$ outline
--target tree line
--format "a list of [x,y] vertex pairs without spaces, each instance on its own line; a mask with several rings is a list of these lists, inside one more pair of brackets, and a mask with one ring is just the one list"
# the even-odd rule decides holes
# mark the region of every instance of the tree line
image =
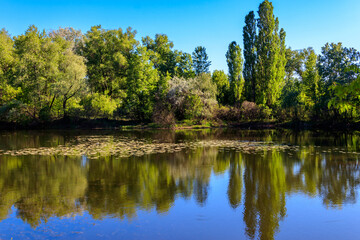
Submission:
[[192,54],[174,49],[174,45],[165,34],[156,34],[154,38],[148,36],[136,41],[136,32],[132,28],[107,30],[99,26],[94,26],[84,34],[72,28],[60,28],[51,32],[40,31],[36,26],[30,26],[24,34],[12,38],[4,28],[0,32],[0,117],[2,121],[19,122],[48,121],[63,118],[96,118],[131,119],[169,125],[179,121],[199,122],[203,120],[235,121],[268,119],[289,120],[358,121],[360,116],[360,100],[359,53],[356,49],[344,47],[341,43],[327,43],[321,50],[321,54],[317,55],[313,49],[293,50],[285,45],[286,31],[279,27],[279,19],[274,16],[272,3],[266,0],[261,3],[257,12],[251,11],[245,18],[245,25],[243,29],[243,50],[236,41],[230,42],[226,56],[228,75],[222,70],[208,71],[211,64],[204,46],[196,47]]

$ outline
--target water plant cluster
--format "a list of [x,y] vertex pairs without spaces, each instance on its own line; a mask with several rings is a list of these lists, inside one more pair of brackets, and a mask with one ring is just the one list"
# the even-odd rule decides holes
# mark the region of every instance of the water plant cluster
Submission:
[[116,156],[120,157],[141,156],[149,154],[170,153],[179,152],[183,150],[196,150],[197,148],[210,147],[214,147],[219,148],[219,151],[228,151],[232,150],[247,153],[256,153],[273,150],[297,150],[298,146],[292,146],[284,144],[275,144],[271,142],[251,141],[227,140],[212,140],[190,141],[175,143],[167,143],[155,141],[151,141],[144,139],[133,139],[125,137],[111,137],[88,136],[86,137],[78,137],[72,141],[65,145],[59,145],[55,147],[47,147],[27,148],[14,150],[0,151],[0,154],[5,155],[17,156],[36,155],[49,156],[53,155],[74,156],[85,156],[89,158],[97,158],[101,156]]

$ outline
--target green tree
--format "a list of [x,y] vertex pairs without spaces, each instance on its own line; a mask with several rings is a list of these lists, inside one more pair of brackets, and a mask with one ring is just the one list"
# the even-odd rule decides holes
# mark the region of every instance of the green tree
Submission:
[[340,86],[346,86],[351,85],[356,80],[358,75],[357,70],[359,67],[359,63],[360,53],[356,49],[343,47],[342,43],[327,43],[322,49],[321,55],[319,57],[318,67],[321,78],[320,85],[321,83],[320,94],[321,92],[320,105],[325,117],[339,117],[343,113],[343,117],[347,117],[347,111],[342,111],[346,109],[345,105],[343,105],[345,108],[340,107],[341,104],[334,108],[337,104],[332,100],[334,97],[343,103],[342,97],[336,97],[334,91],[337,88],[334,86],[338,86],[336,95],[340,96],[342,91]]
[[209,72],[209,68],[211,64],[211,61],[208,60],[208,56],[206,52],[206,48],[201,46],[197,46],[199,47],[196,47],[192,55],[193,59],[194,68],[196,75],[200,75],[202,73],[207,73]]
[[127,73],[127,91],[126,106],[127,112],[129,116],[138,119],[145,120],[149,120],[151,117],[153,112],[155,92],[159,81],[159,76],[158,71],[154,68],[153,64],[150,60],[150,54],[145,47],[138,47],[135,53],[133,53],[129,60],[129,67]]
[[172,77],[174,76],[176,71],[177,57],[177,53],[172,50],[174,46],[173,42],[169,40],[167,35],[163,34],[155,34],[155,41],[148,36],[142,39],[143,44],[151,54],[150,55],[150,60],[153,62],[154,66],[162,76],[170,75]]
[[[279,45],[279,49],[277,65],[276,67],[277,71],[276,79],[274,83],[275,86],[274,86],[272,98],[272,102],[276,102],[278,99],[281,93],[283,87],[285,83],[286,69],[287,58],[286,57],[286,49],[285,42],[286,34],[283,28],[281,28],[279,34],[279,41],[280,41]],[[277,27],[278,25],[278,20],[277,22]]]
[[56,98],[56,95],[52,94],[51,85],[56,82],[59,74],[59,62],[62,55],[62,49],[61,45],[51,40],[44,31],[40,32],[35,26],[30,26],[23,36],[22,35],[15,37],[15,51],[19,58],[17,84],[22,89],[21,100],[23,102],[25,111],[28,116],[34,119],[41,117],[48,118],[51,111],[51,109]]
[[317,63],[317,56],[312,48],[310,48],[306,50],[306,55],[307,55],[305,63],[305,70],[302,75],[301,93],[300,98],[303,103],[305,106],[306,110],[310,111],[310,113],[314,113],[316,103],[317,103],[320,96],[319,93],[319,87],[320,77],[318,72]]
[[80,98],[84,96],[86,92],[87,88],[86,81],[85,82],[86,70],[85,59],[75,53],[77,41],[80,41],[81,37],[81,32],[77,31],[73,29],[64,29],[60,28],[59,30],[53,31],[50,35],[53,41],[57,42],[62,45],[63,50],[63,54],[60,58],[59,65],[59,74],[55,83],[52,84],[52,91],[55,96],[60,99],[62,107],[63,113],[64,118],[68,117],[67,114],[67,104],[70,99],[75,98]]
[[300,80],[299,78],[301,77],[304,70],[303,71],[304,57],[303,50],[292,50],[291,48],[287,48],[286,51],[285,55],[286,59],[285,72],[286,72],[285,79],[287,81],[294,79]]
[[258,35],[256,41],[257,58],[255,67],[256,71],[256,77],[259,84],[257,85],[256,104],[265,104],[270,107],[274,106],[279,98],[284,85],[285,67],[286,63],[285,52],[285,33],[283,29],[279,30],[279,23],[278,18],[275,18],[273,11],[273,7],[272,3],[266,0],[260,4],[258,14],[259,14],[259,18],[257,22],[258,30]]
[[69,100],[75,97],[79,97],[79,98],[83,97],[86,92],[87,88],[85,78],[86,72],[86,68],[85,63],[83,57],[77,55],[69,49],[63,53],[64,54],[59,66],[60,73],[59,75],[59,79],[53,86],[54,92],[61,98],[64,117],[65,119],[67,116],[67,104]]
[[217,88],[217,93],[216,97],[218,102],[221,104],[228,104],[228,97],[230,84],[229,83],[228,77],[223,70],[215,70],[212,75],[212,81],[216,84]]
[[68,43],[70,43],[70,47],[75,53],[79,53],[81,51],[81,47],[84,42],[84,37],[81,31],[82,30],[77,30],[71,27],[66,28],[62,28],[60,27],[59,29],[51,31],[49,34],[50,37],[54,39],[55,38],[59,38],[63,39]]
[[0,32],[0,106],[8,103],[12,100],[16,98],[16,95],[20,93],[20,89],[13,86],[15,78],[15,69],[17,60],[14,51],[14,43],[13,41],[5,29],[1,29]]
[[202,73],[191,81],[192,85],[192,93],[193,95],[198,96],[200,101],[203,106],[200,117],[209,119],[213,116],[212,113],[213,109],[217,104],[216,96],[217,92],[217,88],[215,84],[213,82],[211,78],[211,74],[209,73]]
[[89,94],[84,97],[81,102],[81,105],[84,106],[85,114],[85,116],[89,117],[93,117],[112,118],[114,115],[114,113],[119,106],[118,102],[114,99],[112,99],[105,91],[104,95],[103,93],[95,93]]
[[176,51],[176,57],[177,55],[176,63],[177,63],[176,67],[176,71],[175,75],[179,77],[182,77],[187,79],[196,77],[195,76],[195,73],[193,69],[193,61],[191,55],[192,54]]
[[286,80],[284,88],[282,90],[281,100],[281,104],[282,108],[290,115],[287,117],[294,118],[295,120],[299,119],[299,107],[301,100],[300,101],[301,87],[301,81],[298,80],[293,78],[291,78]]
[[359,65],[358,61],[360,57],[360,53],[356,49],[343,47],[342,43],[330,43],[332,44],[327,43],[322,49],[321,54],[319,58],[319,64],[318,64],[320,76],[322,77],[322,80],[327,88],[334,83],[342,84],[349,83],[356,79],[357,75],[356,71],[354,71],[350,66]]
[[91,90],[96,92],[105,93],[105,92],[114,98],[124,99],[127,87],[126,85],[127,81],[127,70],[128,72],[130,58],[135,50],[138,43],[135,39],[136,31],[134,31],[130,28],[123,32],[120,28],[116,30],[104,30],[100,25],[91,27],[91,30],[86,33],[81,49],[81,55],[86,58],[87,73],[89,85]]
[[243,73],[245,81],[245,97],[250,101],[255,102],[256,96],[256,84],[257,86],[255,73],[256,55],[256,45],[255,47],[256,39],[256,21],[254,12],[250,11],[248,15],[245,18],[245,25],[243,29],[244,56],[244,69]]
[[234,41],[229,44],[228,50],[226,54],[227,63],[229,71],[230,93],[230,104],[234,104],[240,101],[243,95],[242,96],[243,93],[244,81],[242,73],[243,67],[243,63],[242,52],[240,46]]
[[211,118],[213,109],[217,103],[216,99],[217,89],[216,84],[212,80],[210,73],[204,73],[194,78],[189,79],[174,77],[169,82],[169,88],[167,96],[167,100],[170,104],[173,112],[174,112],[176,117],[180,120],[187,119],[202,119]]
[[329,107],[333,107],[337,109],[341,114],[346,114],[348,118],[349,117],[355,117],[359,118],[360,116],[360,75],[358,75],[358,77],[353,81],[349,83],[341,85],[342,84],[335,84],[331,87],[331,91],[332,89],[334,95],[329,102]]

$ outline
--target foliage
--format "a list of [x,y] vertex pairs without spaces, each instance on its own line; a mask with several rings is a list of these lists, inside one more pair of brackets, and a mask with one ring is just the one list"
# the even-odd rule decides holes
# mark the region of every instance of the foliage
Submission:
[[218,102],[221,104],[225,105],[229,103],[229,96],[230,86],[228,78],[224,71],[220,70],[215,70],[212,74],[212,81],[216,84],[217,88],[217,95],[216,97]]
[[212,118],[212,113],[214,108],[217,104],[216,96],[217,90],[216,85],[212,82],[211,75],[206,73],[203,73],[198,76],[191,81],[192,85],[192,90],[194,95],[198,96],[200,101],[203,106],[203,108],[199,117],[208,119]]
[[357,76],[357,72],[352,69],[351,66],[359,66],[359,62],[360,54],[356,49],[343,47],[341,43],[330,43],[332,44],[327,43],[322,49],[318,64],[319,72],[325,84],[325,87],[329,87],[334,83],[342,84],[346,84],[351,82],[355,80]]
[[129,62],[129,66],[127,74],[127,83],[126,81],[127,89],[127,96],[125,105],[127,113],[129,117],[144,120],[150,120],[153,112],[154,101],[153,101],[156,89],[159,79],[158,71],[154,68],[149,55],[145,47],[138,47],[135,53],[131,55]]
[[175,49],[174,44],[165,34],[156,34],[154,38],[146,37],[140,42],[135,39],[136,31],[130,29],[105,29],[100,26],[94,26],[85,34],[72,28],[61,28],[47,33],[32,25],[24,33],[14,37],[10,36],[5,29],[0,30],[0,108],[1,120],[12,122],[50,121],[61,118],[88,117],[125,118],[143,121],[152,121],[160,125],[174,126],[178,120],[193,123],[215,119],[230,121],[259,120],[276,118],[281,121],[291,120],[318,121],[360,121],[360,113],[358,88],[359,82],[360,54],[356,49],[344,47],[341,43],[326,43],[318,57],[312,48],[293,50],[285,45],[286,32],[279,27],[279,20],[275,17],[272,3],[268,0],[264,0],[259,6],[257,17],[253,10],[246,15],[243,30],[244,53],[235,40],[230,43],[226,55],[228,74],[221,70],[209,71],[210,63],[205,47],[200,46],[191,54]]
[[244,101],[241,106],[241,108],[242,118],[246,120],[254,120],[259,118],[260,110],[260,108],[255,104],[257,103],[252,102]]
[[304,57],[304,50],[292,50],[291,48],[287,48],[285,53],[286,61],[285,70],[286,74],[285,77],[285,81],[288,81],[292,79],[299,79],[302,75],[303,71]]
[[173,42],[169,41],[167,35],[163,34],[155,34],[155,41],[148,36],[142,39],[143,44],[151,53],[150,58],[154,65],[155,69],[157,69],[162,76],[166,76],[168,73],[172,78],[175,74],[176,68],[176,53],[172,49],[174,46]]
[[242,98],[244,83],[243,75],[242,74],[243,66],[243,62],[241,50],[240,46],[234,41],[233,42],[229,44],[228,50],[226,54],[227,63],[229,71],[230,91],[230,103],[233,104],[240,102]]
[[286,63],[285,52],[285,32],[282,28],[279,33],[279,20],[273,14],[273,7],[272,3],[266,0],[260,4],[258,14],[259,14],[259,18],[257,22],[258,32],[256,43],[257,56],[255,68],[256,74],[258,81],[256,97],[256,103],[261,104],[265,104],[270,107],[276,105],[284,85],[285,67]]
[[14,51],[13,46],[14,45],[13,41],[4,28],[0,32],[0,106],[1,106],[10,102],[21,92],[21,89],[13,86],[13,83],[15,79],[15,69],[17,61]]
[[171,105],[172,110],[174,113],[177,119],[182,120],[182,119],[201,118],[212,118],[212,112],[217,103],[216,98],[216,85],[212,82],[210,74],[202,74],[192,79],[177,78],[179,77],[172,78],[169,82],[169,90],[167,96],[168,101]]
[[317,67],[317,57],[313,49],[309,48],[307,51],[305,63],[305,70],[302,75],[302,82],[301,87],[300,102],[304,105],[306,110],[313,114],[314,114],[315,106],[318,102],[319,97],[320,99],[319,86],[320,82],[320,78]]
[[[341,85],[335,83],[331,87],[332,92],[333,90],[334,96],[329,102],[329,107],[335,107],[341,114],[345,114],[346,118],[353,118],[356,120],[358,120],[360,116],[360,74],[355,80],[350,83]],[[354,70],[357,71],[359,70]]]
[[177,57],[176,61],[177,65],[176,66],[176,70],[175,74],[176,76],[185,78],[187,79],[196,77],[195,76],[195,72],[193,69],[193,62],[192,57],[189,53],[185,53],[180,51],[181,52],[176,52]]
[[75,44],[77,44],[77,39],[75,38],[79,35],[72,36],[77,33],[74,33],[75,30],[70,30],[70,32],[64,32],[64,29],[60,28],[58,31],[54,31],[51,35],[53,40],[58,42],[62,42],[65,46],[64,52],[59,61],[59,73],[57,77],[58,78],[56,82],[52,84],[51,89],[52,93],[56,96],[61,99],[62,105],[63,116],[66,117],[67,115],[67,103],[71,98],[82,97],[86,94],[87,89],[87,85],[85,80],[86,74],[86,70],[85,59],[75,53]]
[[56,97],[51,91],[51,85],[55,83],[58,78],[59,70],[59,64],[63,51],[62,45],[56,42],[53,42],[50,38],[46,36],[45,32],[41,32],[34,26],[30,26],[24,35],[21,35],[15,38],[15,51],[19,58],[19,62],[17,70],[17,77],[15,85],[22,88],[20,99],[24,104],[28,115],[34,119],[38,118],[40,111],[45,112],[50,111],[53,103]]
[[86,59],[87,73],[89,85],[92,91],[103,93],[107,92],[111,97],[123,99],[126,91],[127,73],[129,66],[129,62],[132,55],[135,50],[138,43],[135,39],[136,31],[134,31],[130,28],[123,32],[120,28],[116,30],[104,30],[100,25],[91,27],[91,30],[87,32],[80,50],[81,55]]
[[156,124],[158,124],[161,126],[166,126],[170,127],[174,125],[176,121],[176,119],[174,113],[171,109],[171,105],[169,104],[164,101],[157,101],[155,104],[153,113],[152,117],[152,121]]
[[209,68],[211,64],[211,61],[208,60],[208,56],[206,52],[206,48],[202,46],[197,46],[199,47],[196,47],[192,55],[193,60],[193,64],[196,75],[200,75],[202,73],[207,73],[209,72]]
[[[319,107],[324,111],[330,109],[330,110],[335,110],[333,116],[324,115],[328,118],[339,118],[342,113],[347,113],[350,109],[349,105],[343,103],[344,95],[341,94],[343,86],[351,86],[358,76],[359,61],[360,53],[356,49],[343,47],[341,43],[328,43],[322,48],[322,52],[319,58],[318,67],[321,78],[322,90],[324,92],[321,97]],[[334,103],[339,100],[339,104]],[[337,93],[333,91],[337,89]],[[349,116],[342,116],[347,118]],[[337,88],[333,86],[338,86]]]
[[114,113],[117,109],[118,105],[117,101],[113,99],[107,94],[95,93],[94,93],[87,95],[83,100],[82,106],[83,104],[85,113],[85,115],[89,117],[91,116],[96,117],[112,118]]
[[254,12],[250,11],[248,15],[245,18],[245,25],[243,29],[244,56],[245,61],[244,64],[244,69],[243,73],[245,81],[245,98],[254,102],[256,98],[256,84],[257,86],[255,73],[256,55],[256,21]]

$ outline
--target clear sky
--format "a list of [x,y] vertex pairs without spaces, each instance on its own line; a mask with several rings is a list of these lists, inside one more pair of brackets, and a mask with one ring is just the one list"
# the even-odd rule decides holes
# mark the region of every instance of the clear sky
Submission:
[[[242,48],[242,29],[244,25],[244,17],[251,10],[257,11],[258,7],[262,0],[155,0],[151,1],[139,0],[0,0],[1,11],[0,16],[0,28],[5,27],[12,36],[24,33],[30,24],[35,24],[39,29],[51,30],[60,27],[71,27],[87,32],[91,26],[100,24],[107,29],[121,28],[126,29],[129,25],[138,32],[137,39],[147,35],[153,37],[157,33],[167,34],[177,49],[191,53],[195,47],[201,45],[206,47],[209,57],[212,62],[211,70],[218,69],[227,70],[225,55],[229,42],[236,40]],[[341,42],[348,47],[353,47],[360,50],[360,0],[273,0],[274,12],[280,21],[280,27],[284,28],[287,33],[286,44],[294,49],[299,49],[311,46],[319,53],[322,46],[327,42]]]

